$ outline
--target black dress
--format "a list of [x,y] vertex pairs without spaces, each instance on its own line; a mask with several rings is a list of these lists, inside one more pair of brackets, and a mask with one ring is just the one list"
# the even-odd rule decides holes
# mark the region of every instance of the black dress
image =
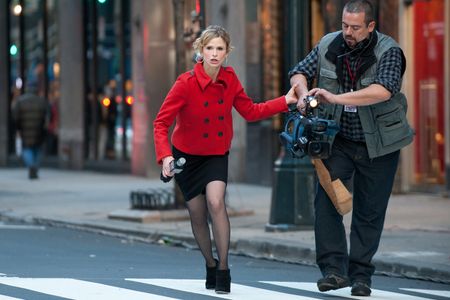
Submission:
[[205,194],[207,184],[212,181],[223,181],[227,185],[228,169],[228,152],[223,155],[210,155],[204,156],[187,154],[173,147],[173,155],[175,159],[182,157],[186,158],[186,163],[181,173],[175,174],[175,179],[181,190],[186,201],[188,201],[200,194]]

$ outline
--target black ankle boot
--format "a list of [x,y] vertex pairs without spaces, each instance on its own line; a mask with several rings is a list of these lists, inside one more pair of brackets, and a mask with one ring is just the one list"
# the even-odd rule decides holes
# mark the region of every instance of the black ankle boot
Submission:
[[216,263],[216,264],[214,267],[210,267],[206,266],[206,280],[205,285],[206,289],[215,289],[216,285],[216,273],[218,265],[218,263],[219,263],[217,259],[214,259]]
[[231,278],[229,269],[225,270],[217,270],[216,273],[216,281],[215,292],[219,294],[225,294],[230,293]]

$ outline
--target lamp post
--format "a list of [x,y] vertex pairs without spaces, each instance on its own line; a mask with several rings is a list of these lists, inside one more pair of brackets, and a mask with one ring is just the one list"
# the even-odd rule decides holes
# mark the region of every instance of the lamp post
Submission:
[[281,156],[274,162],[274,186],[272,192],[272,198],[269,222],[266,226],[266,231],[287,231],[294,230],[311,229],[313,225],[313,204],[315,193],[316,180],[314,172],[314,168],[308,157],[300,159],[292,157],[283,150]]
[[[282,149],[278,158],[274,164],[274,176],[269,223],[265,226],[266,231],[281,231],[307,229],[313,228],[313,204],[315,193],[316,180],[313,166],[308,156],[302,159],[293,158]],[[284,43],[286,45],[284,53],[285,63],[285,68],[284,73],[286,76],[285,82],[286,86],[285,91],[290,85],[287,76],[289,69],[293,67],[308,51],[310,47],[310,12],[311,10],[309,1],[303,1],[289,0],[285,2],[285,7],[287,18],[287,25]]]

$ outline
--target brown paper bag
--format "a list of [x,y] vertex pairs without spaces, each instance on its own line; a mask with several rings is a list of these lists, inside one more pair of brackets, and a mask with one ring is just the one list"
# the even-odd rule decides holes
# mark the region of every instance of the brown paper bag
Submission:
[[324,189],[328,195],[339,214],[344,215],[352,210],[352,196],[340,179],[332,181],[328,170],[320,159],[313,159],[312,161],[314,165],[321,185]]

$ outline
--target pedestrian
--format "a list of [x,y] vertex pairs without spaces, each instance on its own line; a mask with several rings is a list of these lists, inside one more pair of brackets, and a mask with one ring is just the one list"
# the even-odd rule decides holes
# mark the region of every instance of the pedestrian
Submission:
[[[298,101],[293,88],[284,96],[262,103],[256,104],[248,97],[232,67],[223,65],[232,48],[229,34],[223,27],[212,25],[205,29],[193,44],[194,49],[199,55],[193,70],[180,75],[166,97],[154,122],[154,137],[157,162],[162,165],[162,173],[165,177],[174,175],[170,172],[170,162],[184,156],[186,162],[183,172],[175,174],[175,178],[184,196],[190,216],[192,231],[206,263],[206,289],[214,289],[218,293],[229,293],[231,280],[228,259],[230,236],[230,225],[225,203],[225,194],[228,172],[228,155],[233,133],[232,110],[233,106],[247,121],[260,120],[288,110],[288,104],[294,104]],[[213,236],[218,259],[214,259],[208,221],[208,212],[211,218]],[[176,124],[171,137],[172,149],[169,144],[168,131],[175,119]]]
[[[400,149],[413,141],[413,130],[409,127],[406,117],[406,99],[400,91],[402,79],[406,66],[404,54],[398,44],[390,37],[375,30],[374,11],[370,1],[362,0],[351,0],[344,5],[342,16],[342,31],[326,34],[309,54],[290,71],[291,85],[297,85],[296,92],[302,98],[313,94],[321,104],[319,112],[320,117],[328,117],[340,123],[340,130],[334,139],[330,158],[322,160],[330,172],[332,179],[340,179],[353,187],[353,209],[351,223],[349,252],[348,250],[343,218],[336,210],[322,186],[318,185],[315,201],[315,226],[316,260],[323,276],[316,284],[321,292],[342,288],[351,285],[351,294],[355,296],[369,296],[371,292],[371,277],[375,270],[372,259],[378,248],[383,228],[385,216],[399,159]],[[309,90],[316,78],[317,87]],[[303,106],[299,101],[299,110]]]
[[37,85],[34,83],[29,83],[26,88],[26,93],[18,97],[12,106],[12,116],[21,139],[22,145],[22,158],[28,170],[28,175],[29,179],[38,179],[38,173],[42,152],[42,147],[46,132],[46,127],[48,122],[49,110],[49,105],[45,98],[37,95]]

